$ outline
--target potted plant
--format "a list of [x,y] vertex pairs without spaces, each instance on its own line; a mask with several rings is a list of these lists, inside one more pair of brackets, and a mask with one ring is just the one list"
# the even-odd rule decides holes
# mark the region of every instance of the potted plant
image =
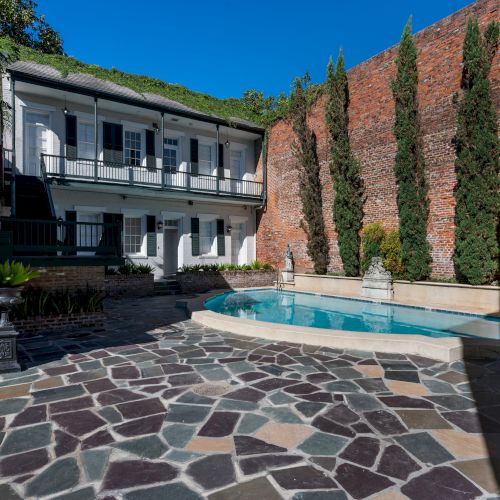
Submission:
[[16,304],[22,302],[21,294],[23,286],[31,280],[40,276],[37,272],[32,270],[30,266],[25,266],[21,263],[7,261],[2,264],[0,262],[0,372],[21,370],[17,360],[17,345],[16,343],[17,333],[9,319],[9,310]]

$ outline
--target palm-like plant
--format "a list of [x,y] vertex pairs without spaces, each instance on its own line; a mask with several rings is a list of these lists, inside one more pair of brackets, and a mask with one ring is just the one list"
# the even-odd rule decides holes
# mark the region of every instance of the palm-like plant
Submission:
[[21,262],[9,261],[8,260],[3,263],[0,263],[0,286],[12,288],[21,286],[30,281],[40,276],[39,273],[32,270],[30,265],[24,266]]

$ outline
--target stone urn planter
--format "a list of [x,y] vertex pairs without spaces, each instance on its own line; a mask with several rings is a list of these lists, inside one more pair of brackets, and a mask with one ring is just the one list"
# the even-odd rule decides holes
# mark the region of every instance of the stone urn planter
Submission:
[[9,315],[10,311],[13,306],[22,302],[23,300],[21,296],[22,287],[0,287],[0,373],[20,370],[20,366],[17,360],[17,337],[18,333],[9,319]]

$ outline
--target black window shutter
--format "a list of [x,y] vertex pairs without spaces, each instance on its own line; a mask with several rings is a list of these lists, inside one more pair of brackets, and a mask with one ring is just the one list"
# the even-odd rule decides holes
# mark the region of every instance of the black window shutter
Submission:
[[192,250],[192,256],[199,256],[200,254],[200,246],[199,223],[199,218],[191,218],[191,228]]
[[77,117],[73,115],[66,115],[65,119],[66,125],[66,157],[71,160],[76,159],[77,155]]
[[153,257],[157,255],[157,244],[156,221],[156,217],[153,215],[146,215],[147,245],[147,256]]
[[[123,221],[123,214],[103,213],[103,223],[109,225],[103,228],[101,239],[99,243],[99,247],[114,247],[114,252],[107,249],[103,249],[96,251],[96,255],[108,255],[114,253],[118,256],[121,256],[122,252],[122,243]],[[114,227],[110,225],[114,223]]]
[[[76,247],[77,242],[76,239],[77,230],[76,226],[77,216],[77,211],[65,211],[65,217],[66,221],[70,223],[65,225],[66,229],[65,234],[64,244],[69,246]],[[65,255],[76,255],[76,250],[71,250],[67,252],[66,251]]]
[[225,244],[224,223],[224,219],[217,219],[217,255],[220,256],[225,256]]
[[218,145],[218,177],[220,178],[224,178],[224,145],[220,143]]
[[103,122],[103,147],[106,149],[112,149],[113,147],[112,128],[112,124],[107,122]]
[[146,166],[149,168],[156,168],[155,145],[155,135],[154,131],[150,130],[145,130],[146,146]]
[[196,139],[191,138],[190,141],[190,154],[191,170],[191,174],[194,175],[198,175],[198,140]]
[[103,137],[104,157],[104,161],[107,162],[123,163],[123,126],[119,124],[115,124],[106,122],[103,122]]

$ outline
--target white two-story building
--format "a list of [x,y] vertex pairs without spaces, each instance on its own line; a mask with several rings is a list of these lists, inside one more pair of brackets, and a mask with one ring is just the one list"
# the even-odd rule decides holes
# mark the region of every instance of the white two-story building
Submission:
[[256,213],[265,201],[265,183],[256,180],[256,166],[261,156],[264,128],[236,118],[229,123],[225,120],[199,112],[155,94],[140,94],[128,88],[84,74],[61,75],[54,67],[19,61],[10,66],[2,79],[4,101],[11,104],[11,125],[4,130],[4,176],[11,179],[8,190],[12,218],[44,218],[42,206],[34,196],[30,199],[31,184],[25,180],[36,178],[45,186],[52,220],[82,223],[65,237],[73,240],[77,248],[74,253],[91,255],[102,240],[105,223],[118,223],[122,226],[121,243],[124,256],[136,263],[148,263],[155,267],[155,276],[170,275],[184,265],[220,263],[245,264],[255,260]]

